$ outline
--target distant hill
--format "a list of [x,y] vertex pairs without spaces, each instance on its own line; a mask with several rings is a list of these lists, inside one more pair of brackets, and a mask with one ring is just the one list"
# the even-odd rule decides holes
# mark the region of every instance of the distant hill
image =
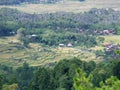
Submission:
[[[98,9],[105,8],[111,8],[115,10],[120,10],[120,0],[115,0],[117,1],[111,0],[86,0],[83,2],[81,2],[77,0],[54,0],[54,2],[55,2],[57,3],[51,4],[42,4],[36,3],[38,4],[25,3],[27,4],[23,3],[21,4],[16,6],[16,5],[0,6],[0,8],[4,7],[11,8],[15,8],[21,11],[29,13],[47,13],[62,12],[72,12],[77,13],[81,12],[88,11],[92,8],[100,8]],[[1,0],[0,1],[1,2],[3,3],[5,1]],[[18,1],[20,0],[15,0]],[[58,2],[55,1],[60,1]],[[37,0],[33,0],[35,1]],[[41,0],[40,2],[42,2]],[[47,0],[46,2],[48,2]]]
[[64,1],[62,0],[3,0],[5,1],[1,0],[0,1],[0,5],[14,5],[24,3],[32,3],[36,4],[43,3],[54,3],[60,1]]

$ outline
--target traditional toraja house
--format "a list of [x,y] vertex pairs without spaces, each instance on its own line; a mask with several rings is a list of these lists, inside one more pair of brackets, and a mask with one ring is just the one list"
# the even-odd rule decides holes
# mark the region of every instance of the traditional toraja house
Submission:
[[114,44],[108,44],[110,45],[106,45],[105,48],[105,54],[110,56],[114,58],[120,58],[120,54],[117,52],[120,52],[120,45]]
[[116,50],[120,50],[120,45],[119,45],[112,43],[106,43],[102,46],[104,46],[106,51],[108,50],[109,51]]
[[113,35],[117,34],[116,30],[108,29],[104,30],[94,30],[93,34],[94,32],[95,36],[96,34],[99,35]]
[[68,47],[72,47],[73,45],[70,43],[69,43],[66,45],[62,43],[58,45],[60,46],[58,47],[66,47],[64,46]]
[[110,33],[110,31],[108,30],[103,30],[103,34],[109,35]]
[[110,45],[111,44],[107,42],[102,45],[105,47],[106,47]]

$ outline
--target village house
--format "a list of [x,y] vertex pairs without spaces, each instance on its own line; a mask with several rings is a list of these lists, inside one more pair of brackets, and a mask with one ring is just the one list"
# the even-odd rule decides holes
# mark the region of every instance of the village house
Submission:
[[62,47],[66,46],[62,43],[58,45],[60,46],[58,47]]
[[73,46],[70,42],[69,44],[68,42],[67,47],[72,47]]
[[30,38],[34,37],[38,37],[37,36],[36,34],[31,34],[33,35],[26,35],[26,37],[30,39]]
[[115,44],[106,44],[105,47],[105,51],[108,52],[118,50],[120,50],[120,46]]

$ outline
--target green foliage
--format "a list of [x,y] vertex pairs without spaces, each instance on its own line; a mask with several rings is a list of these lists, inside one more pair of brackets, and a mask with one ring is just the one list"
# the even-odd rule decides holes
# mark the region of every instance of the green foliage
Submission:
[[[74,47],[75,46],[81,46],[92,47],[98,44],[100,42],[97,42],[96,37],[92,35],[97,35],[104,34],[99,32],[101,32],[105,29],[111,30],[112,28],[115,35],[116,31],[116,28],[119,24],[119,15],[116,15],[120,13],[110,9],[109,10],[101,9],[92,9],[88,12],[84,13],[77,13],[79,14],[60,12],[61,13],[42,14],[29,14],[21,12],[18,11],[14,9],[3,8],[1,9],[0,10],[0,32],[0,36],[6,36],[15,35],[16,33],[19,34],[19,29],[26,29],[22,32],[21,39],[22,40],[24,45],[26,46],[31,42],[36,42],[41,43],[45,45],[52,46],[57,46],[62,43],[66,45],[69,43],[72,43]],[[101,38],[100,37],[98,41],[102,42],[105,39]],[[36,35],[38,37],[29,37],[32,35]],[[116,18],[117,19],[113,22],[112,18]],[[97,32],[96,33],[93,31],[97,30]],[[111,16],[111,18],[107,17],[110,16]],[[14,31],[14,35],[13,33]],[[23,38],[22,36],[23,34]]]
[[91,83],[92,78],[91,73],[87,78],[86,75],[81,69],[77,69],[76,74],[74,78],[74,84],[75,90],[119,90],[120,88],[120,81],[117,77],[113,76],[112,76],[109,78],[104,81],[106,82],[101,81],[100,83],[100,87],[93,86],[92,81]]
[[32,67],[28,64],[25,62],[22,67],[18,67],[16,70],[11,68],[4,65],[0,65],[0,71],[4,74],[0,74],[0,90],[15,90],[17,87],[17,89],[26,90],[119,90],[120,88],[119,83],[120,85],[119,74],[119,68],[120,64],[119,60],[118,60],[103,62],[97,64],[94,62],[93,61],[89,62],[82,61],[76,58],[71,58],[73,59],[66,59],[62,60],[55,65],[55,67],[51,68],[39,67]]
[[4,85],[5,79],[4,75],[0,75],[0,88],[1,90],[3,83]]
[[102,86],[98,89],[98,87],[96,90],[120,90],[120,80],[117,79],[119,78],[112,76],[106,80],[105,83],[101,82],[100,81],[100,86]]
[[120,26],[117,31],[118,35],[120,35]]
[[88,76],[91,72],[92,71],[96,68],[96,63],[93,61],[89,61],[88,63],[84,63],[84,64],[83,68],[84,66],[83,70],[86,72],[87,76]]
[[103,37],[98,37],[97,40],[99,44],[100,42],[100,44],[104,42],[105,38]]
[[97,65],[93,72],[91,73],[93,76],[92,82],[94,85],[95,86],[99,86],[99,84],[101,81],[105,82],[105,80],[111,76],[115,75],[112,73],[115,71],[114,67],[116,67],[116,66],[119,61],[120,60],[112,60],[110,61],[106,61],[105,63],[105,61],[98,64]]
[[75,90],[93,90],[93,86],[91,82],[92,76],[93,75],[88,75],[90,76],[86,77],[86,73],[84,73],[81,69],[77,69],[76,72],[76,74],[74,78],[74,86]]
[[32,82],[30,85],[30,86],[29,90],[54,90],[54,83],[52,83],[51,76],[51,71],[48,70],[44,68],[38,68],[40,69],[36,72]]
[[67,90],[71,90],[73,87],[72,82],[73,84],[73,80],[72,79],[75,74],[75,69],[79,67],[83,68],[81,67],[83,67],[83,62],[78,59],[74,58],[70,60],[66,60],[66,59],[62,61],[61,61],[55,66],[54,71],[55,86],[58,88],[65,88]]
[[17,38],[22,41],[24,46],[27,47],[28,47],[29,42],[28,38],[25,37],[25,30],[27,29],[23,28],[19,28],[17,31]]
[[23,37],[24,35],[24,33],[26,29],[24,28],[19,28],[17,31],[18,39]]
[[117,76],[120,80],[120,62],[118,62],[116,66],[113,68],[113,72],[115,76]]
[[55,66],[54,71],[55,86],[59,88],[64,88],[66,90],[72,90],[73,88],[73,84],[72,86],[73,80],[73,76],[74,78],[76,68],[80,68],[84,70],[86,73],[87,71],[87,76],[93,69],[94,71],[95,65],[95,63],[93,62],[89,62],[87,63],[83,61],[78,60],[80,59],[74,58],[70,60],[64,59],[66,60],[61,61]]
[[92,81],[95,86],[99,86],[100,81],[105,81],[106,78],[108,78],[109,74],[106,70],[98,68],[99,69],[94,70],[93,73],[93,77]]
[[115,53],[119,55],[120,55],[120,50],[115,50]]
[[31,66],[30,68],[28,63],[27,65],[26,61],[21,68],[20,66],[17,70],[17,75],[16,73],[17,77],[18,84],[22,90],[29,90],[28,87],[32,79],[33,75],[33,70]]
[[[40,89],[45,90],[49,89],[50,90],[74,90],[73,85],[73,76],[74,78],[76,68],[80,68],[84,69],[87,73],[87,74],[91,72],[93,69],[94,65],[94,63],[92,62],[88,62],[88,63],[81,61],[80,60],[76,58],[71,58],[73,59],[68,60],[70,59],[65,59],[59,62],[54,68],[55,69],[50,70],[47,68],[39,68],[39,69],[35,74],[35,78],[34,76],[32,83],[31,81],[30,88],[28,89],[33,90]],[[93,67],[90,67],[89,66],[90,66],[93,65]],[[87,70],[88,67],[90,68]]]
[[9,85],[4,85],[6,84],[3,85],[1,90],[17,90],[18,89],[18,85],[14,83],[15,84]]

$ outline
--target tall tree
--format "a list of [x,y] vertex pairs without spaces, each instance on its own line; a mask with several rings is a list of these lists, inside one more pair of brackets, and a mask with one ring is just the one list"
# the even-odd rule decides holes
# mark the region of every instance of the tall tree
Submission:
[[93,84],[91,83],[92,77],[92,75],[90,75],[87,77],[86,78],[86,73],[81,70],[82,69],[77,69],[76,72],[76,74],[74,78],[74,86],[75,90],[95,90],[93,88]]
[[54,86],[53,88],[54,84],[53,82],[52,84],[51,78],[51,74],[50,73],[52,72],[44,68],[38,68],[40,69],[36,72],[34,77],[33,78],[32,82],[31,82],[29,90],[54,90]]
[[17,70],[17,76],[18,84],[22,90],[28,90],[28,87],[32,79],[33,75],[33,70],[31,66],[30,68],[28,63],[27,65],[26,61],[21,68],[20,66]]

